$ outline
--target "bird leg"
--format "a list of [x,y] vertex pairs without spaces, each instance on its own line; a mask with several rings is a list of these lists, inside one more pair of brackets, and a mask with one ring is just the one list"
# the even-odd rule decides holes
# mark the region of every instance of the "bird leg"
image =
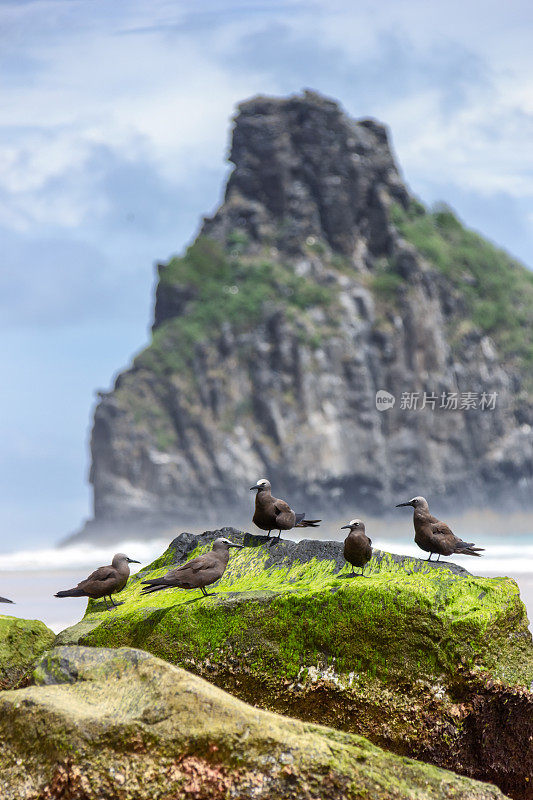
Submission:
[[428,561],[432,560],[431,559],[431,557],[433,554],[431,551],[430,554],[427,560]]
[[270,538],[271,530],[269,530],[267,536],[267,538]]
[[441,555],[439,552],[437,559],[438,562],[440,559],[440,555]]
[[106,609],[109,610],[110,610],[109,604],[108,603],[107,598],[104,594],[104,600],[106,605]]
[[214,593],[207,593],[204,587],[200,587],[202,592],[204,596],[213,596]]

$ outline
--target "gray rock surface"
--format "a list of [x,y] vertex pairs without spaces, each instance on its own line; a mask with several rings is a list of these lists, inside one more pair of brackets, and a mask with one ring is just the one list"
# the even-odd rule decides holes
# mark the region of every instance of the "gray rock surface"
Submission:
[[[212,531],[206,531],[199,535],[183,532],[170,543],[169,548],[175,552],[174,564],[179,564],[188,560],[189,555],[198,547],[211,543],[218,537],[226,537],[247,547],[259,547],[267,543],[270,549],[269,557],[264,566],[265,571],[273,567],[287,569],[296,564],[305,564],[313,559],[330,561],[335,560],[337,572],[347,565],[343,554],[344,542],[303,539],[297,542],[260,535],[256,535],[238,530],[232,527],[225,527]],[[428,568],[440,569],[444,566],[454,574],[467,576],[471,574],[464,568],[447,560],[439,562],[386,552],[387,561],[396,563],[408,572],[427,572]],[[383,552],[374,548],[373,557],[378,568],[384,556]],[[142,570],[137,573],[136,577],[142,576]]]

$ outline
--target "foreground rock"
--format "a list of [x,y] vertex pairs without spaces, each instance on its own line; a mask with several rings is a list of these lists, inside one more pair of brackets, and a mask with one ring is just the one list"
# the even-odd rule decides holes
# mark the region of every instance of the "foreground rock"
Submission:
[[36,660],[44,650],[50,647],[56,635],[43,623],[37,620],[27,620],[5,615],[0,615],[0,689],[11,688],[24,681],[32,670]]
[[56,649],[43,658],[36,671],[36,686],[0,694],[0,735],[3,745],[0,757],[0,784],[2,800],[72,800],[77,797],[86,800],[149,800],[187,798],[222,800],[227,797],[309,800],[387,800],[414,799],[496,800],[505,796],[495,787],[462,778],[440,769],[383,752],[363,738],[281,717],[249,706],[199,678],[135,649],[104,650],[72,647]]
[[110,613],[101,602],[90,603],[84,620],[58,637],[57,643],[140,647],[203,676],[251,703],[362,735],[402,755],[410,755],[483,780],[491,780],[515,798],[526,798],[533,767],[533,696],[528,690],[533,679],[533,649],[526,614],[515,582],[507,578],[475,578],[459,567],[377,552],[367,567],[369,578],[349,578],[340,543],[314,541],[267,543],[262,538],[224,528],[221,533],[249,545],[231,557],[226,573],[215,589],[217,596],[202,599],[199,591],[169,590],[141,597],[141,579],[161,575],[172,565],[207,549],[219,531],[196,536],[182,533],[156,562],[131,579],[120,597],[126,603]]

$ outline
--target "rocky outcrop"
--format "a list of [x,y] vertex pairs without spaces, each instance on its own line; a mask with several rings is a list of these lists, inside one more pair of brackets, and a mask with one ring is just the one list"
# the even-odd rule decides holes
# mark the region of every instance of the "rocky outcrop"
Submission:
[[0,615],[0,689],[10,688],[19,685],[28,679],[36,660],[44,650],[50,647],[56,635],[43,623],[37,620],[27,620],[10,616]]
[[[249,514],[249,484],[264,474],[296,505],[322,513],[345,506],[377,512],[391,507],[402,496],[438,494],[458,509],[472,504],[531,505],[533,483],[533,407],[530,388],[533,317],[533,277],[526,269],[465,228],[447,208],[428,213],[410,195],[396,167],[386,128],[373,120],[351,121],[335,103],[311,92],[287,99],[257,98],[242,105],[236,118],[230,157],[234,165],[222,205],[184,256],[159,266],[153,342],[100,398],[91,439],[95,519],[84,532],[86,536],[106,535],[120,527],[157,533],[174,521],[219,524],[225,512]],[[393,406],[377,409],[375,396],[381,389],[396,398]]]
[[203,680],[138,650],[124,648],[113,651],[71,647],[56,649],[42,660],[36,671],[36,686],[0,694],[0,787],[3,800],[73,800],[78,797],[87,800],[165,800],[178,797],[212,800],[257,798],[307,800],[416,800],[497,800],[505,797],[496,787],[461,778],[449,772],[384,752],[361,737],[340,733],[329,728],[296,721],[250,707]]
[[[350,567],[343,560],[341,542],[266,542],[264,538],[225,529],[196,536],[184,532],[157,561],[133,577],[120,595],[125,604],[109,612],[100,601],[90,603],[83,621],[59,635],[56,644],[140,647],[204,677],[249,702],[310,721],[324,723],[362,736],[401,755],[415,757],[478,779],[492,781],[514,798],[526,799],[533,766],[531,743],[533,732],[533,647],[525,612],[515,582],[507,578],[475,578],[457,565],[436,563],[376,551],[367,568],[368,578],[350,578]],[[199,591],[169,590],[141,597],[142,579],[161,575],[171,566],[207,549],[218,534],[246,544],[231,559],[214,597],[203,598]]]
[[410,199],[393,158],[386,127],[370,119],[355,121],[345,115],[337,104],[315,93],[307,92],[303,96],[284,100],[260,97],[242,105],[235,125],[230,160],[235,166],[227,185],[224,203],[212,219],[204,221],[203,234],[217,239],[226,246],[236,231],[245,232],[257,247],[271,240],[283,253],[306,256],[309,243],[325,242],[332,250],[352,259],[357,252],[363,267],[366,254],[380,256],[393,248],[394,231],[389,223],[388,207],[393,200],[407,208]]

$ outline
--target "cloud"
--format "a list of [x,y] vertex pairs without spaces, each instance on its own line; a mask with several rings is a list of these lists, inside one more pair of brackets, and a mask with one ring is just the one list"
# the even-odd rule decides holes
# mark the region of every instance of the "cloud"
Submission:
[[199,10],[168,2],[108,4],[100,1],[91,3],[40,2],[8,7],[3,13],[15,60],[6,59],[9,79],[3,93],[4,128],[0,132],[0,163],[6,195],[0,213],[3,223],[21,229],[37,224],[58,224],[72,228],[106,211],[105,200],[94,191],[93,148],[108,147],[126,160],[148,162],[166,180],[183,183],[202,166],[216,169],[227,134],[228,117],[237,102],[258,91],[288,92],[309,85],[341,98],[351,113],[379,116],[393,128],[394,139],[409,177],[441,169],[480,193],[507,192],[514,196],[528,195],[533,156],[527,156],[532,126],[532,83],[533,58],[521,49],[515,73],[508,65],[509,39],[528,9],[514,2],[515,25],[504,19],[500,27],[498,7],[491,2],[482,18],[457,2],[445,8],[429,9],[417,0],[402,4],[384,3],[279,3],[269,6],[257,2],[211,3]]
[[[225,71],[204,45],[175,30],[171,35],[133,30],[124,36],[124,20],[111,26],[105,16],[87,28],[73,26],[64,3],[44,3],[67,27],[60,37],[46,25],[37,38],[30,33],[43,22],[42,8],[29,5],[19,14],[18,25],[22,27],[25,15],[31,7],[38,15],[28,35],[24,87],[12,75],[3,91],[3,123],[0,132],[0,164],[4,199],[0,213],[3,223],[21,230],[44,224],[56,224],[73,228],[85,222],[89,217],[105,213],[104,201],[93,188],[100,175],[94,173],[94,151],[99,147],[113,151],[125,160],[150,162],[161,178],[181,183],[201,167],[221,163],[221,143],[226,139],[228,115],[236,102],[254,90],[245,73],[240,76]],[[86,4],[78,3],[77,8],[87,13]]]
[[[148,8],[142,3],[43,1],[2,5],[0,17],[5,29],[3,123],[0,127],[0,223],[5,233],[3,293],[7,324],[53,325],[114,315],[118,322],[150,304],[151,262],[179,249],[196,231],[200,217],[216,204],[227,168],[223,162],[228,136],[228,118],[237,102],[257,92],[287,93],[308,85],[340,99],[350,114],[375,116],[389,123],[401,166],[413,190],[432,201],[441,187],[447,201],[457,198],[463,215],[487,233],[503,232],[504,244],[533,260],[533,247],[523,231],[532,207],[532,84],[515,78],[533,71],[533,58],[520,48],[520,58],[509,63],[504,42],[517,27],[504,28],[490,60],[487,42],[471,36],[479,18],[463,8],[460,26],[450,20],[449,8],[437,10],[430,25],[426,6],[414,0],[398,9],[397,4],[301,2],[265,4],[244,1],[227,4],[223,14],[215,1],[198,8],[158,0]],[[508,199],[509,225],[497,225],[490,198]],[[474,213],[476,196],[488,216]]]

